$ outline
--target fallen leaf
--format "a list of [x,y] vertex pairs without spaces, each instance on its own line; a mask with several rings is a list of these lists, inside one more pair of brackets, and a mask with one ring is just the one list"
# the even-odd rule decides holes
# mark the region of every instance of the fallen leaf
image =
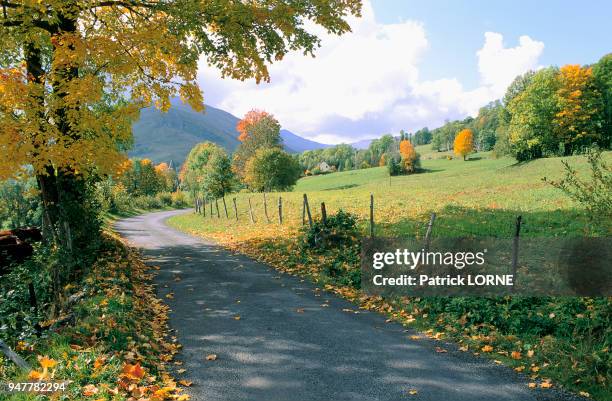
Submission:
[[459,350],[464,352],[468,351],[468,347],[466,344],[465,346],[459,347]]
[[51,369],[56,366],[57,362],[54,360],[46,356],[45,356],[37,358],[39,359],[40,366],[44,369]]
[[491,352],[493,351],[493,347],[490,345],[486,345],[481,348],[482,353],[483,352]]
[[87,397],[97,394],[99,391],[99,389],[95,386],[92,384],[87,385],[83,386],[82,390],[82,394]]
[[435,350],[438,353],[445,353],[449,352],[447,350],[440,347],[436,347]]
[[414,395],[418,394],[418,391],[415,389],[411,389],[407,392],[409,393],[407,394]]
[[546,389],[551,388],[553,386],[551,382],[545,381],[540,384],[540,387]]
[[184,380],[179,380],[179,384],[180,384],[186,387],[190,387],[193,383],[192,381]]
[[579,394],[580,395],[587,398],[590,398],[590,393],[584,391],[580,391]]
[[518,372],[522,372],[525,368],[525,366],[520,366],[513,369]]
[[297,308],[296,311],[298,313],[304,313],[304,308]]
[[536,388],[537,384],[536,386],[536,383],[532,382],[530,383],[528,383],[528,387],[531,388]]
[[235,317],[234,315],[234,320],[240,320],[241,319],[240,315],[236,315]]
[[527,353],[527,357],[529,357],[529,358],[533,357],[534,353],[534,351],[533,350],[529,350]]
[[217,359],[217,355],[215,354],[210,354],[206,356],[206,360],[211,361],[215,361]]
[[420,340],[421,338],[420,336],[416,335],[412,335],[411,334],[410,339],[415,340]]
[[511,358],[517,360],[522,358],[521,353],[517,351],[513,351],[511,354]]
[[182,374],[186,372],[187,370],[183,368],[179,369],[177,371],[178,374]]
[[173,299],[174,298],[174,294],[172,293],[170,293],[165,296],[165,297],[169,299]]

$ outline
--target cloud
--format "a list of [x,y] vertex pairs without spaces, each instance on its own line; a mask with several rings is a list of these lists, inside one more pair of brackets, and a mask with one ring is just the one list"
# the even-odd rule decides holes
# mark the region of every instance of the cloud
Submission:
[[446,119],[462,118],[477,111],[479,107],[502,95],[506,87],[516,75],[536,66],[544,45],[523,35],[519,40],[519,45],[513,48],[504,48],[502,34],[486,32],[484,45],[476,54],[482,85],[467,92],[457,78],[423,81],[419,80],[419,64],[429,45],[424,25],[417,21],[402,21],[388,25],[377,22],[370,2],[365,0],[362,18],[351,20],[352,32],[341,37],[330,35],[313,28],[321,38],[321,46],[314,59],[294,52],[270,68],[271,82],[259,84],[221,79],[219,72],[202,60],[198,79],[204,92],[206,102],[241,117],[252,108],[264,109],[274,114],[285,128],[311,139],[332,143],[353,141],[403,129],[414,130],[424,126],[436,127]]
[[536,67],[539,58],[544,48],[544,43],[532,39],[528,36],[521,36],[519,39],[519,45],[512,48],[503,48],[503,35],[493,32],[486,32],[484,46],[477,52],[479,72],[480,72],[483,85],[489,86],[493,90],[501,96],[507,87],[516,76]]

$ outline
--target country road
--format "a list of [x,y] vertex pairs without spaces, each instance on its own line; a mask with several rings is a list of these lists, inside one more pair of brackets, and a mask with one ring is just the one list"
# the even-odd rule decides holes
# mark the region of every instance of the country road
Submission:
[[[177,376],[194,382],[188,391],[193,400],[270,401],[419,400],[443,401],[510,400],[573,400],[579,398],[556,389],[531,391],[524,379],[510,369],[460,351],[454,345],[428,339],[414,340],[408,338],[413,334],[397,323],[385,323],[385,317],[374,312],[359,311],[355,306],[300,279],[279,273],[270,267],[241,255],[236,255],[210,242],[184,234],[166,226],[164,220],[185,210],[153,213],[116,222],[116,230],[134,246],[142,249],[148,264],[161,266],[156,282],[158,294],[171,306],[170,325],[184,348],[177,356],[186,372]],[[217,361],[206,361],[207,354],[217,354]],[[436,352],[438,346],[449,352]],[[164,297],[173,292],[173,299]],[[408,394],[412,388],[417,394]]]

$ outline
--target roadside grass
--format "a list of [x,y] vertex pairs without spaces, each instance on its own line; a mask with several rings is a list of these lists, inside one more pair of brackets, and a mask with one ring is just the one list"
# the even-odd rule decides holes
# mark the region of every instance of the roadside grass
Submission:
[[176,343],[166,340],[168,307],[155,297],[148,269],[136,253],[111,234],[107,233],[96,261],[81,281],[82,285],[74,288],[79,299],[67,313],[73,315],[69,324],[56,326],[59,319],[40,323],[46,329],[41,337],[33,336],[21,339],[9,339],[9,345],[19,352],[32,366],[33,372],[22,372],[0,354],[0,382],[31,382],[37,379],[43,381],[66,382],[66,391],[42,396],[31,393],[18,393],[10,396],[10,400],[21,401],[46,400],[117,400],[146,398],[152,400],[188,399],[168,372],[166,366],[180,347]]
[[[461,350],[484,355],[526,374],[536,387],[546,389],[554,383],[599,400],[610,399],[611,362],[609,350],[612,340],[610,320],[612,312],[609,299],[508,297],[502,298],[416,298],[386,299],[368,297],[326,273],[341,255],[332,251],[322,255],[305,250],[299,237],[302,224],[302,194],[307,193],[313,218],[320,219],[320,202],[325,202],[328,215],[343,210],[358,215],[362,234],[367,232],[370,194],[374,195],[376,236],[423,237],[431,212],[437,213],[433,236],[478,236],[511,237],[517,215],[523,215],[522,237],[562,237],[590,235],[609,235],[610,231],[590,228],[581,208],[542,179],[559,179],[563,173],[561,161],[566,160],[583,175],[589,170],[583,156],[543,159],[520,164],[509,158],[493,159],[490,153],[477,154],[469,161],[450,159],[436,152],[425,153],[422,162],[423,173],[389,178],[385,167],[336,173],[300,179],[293,192],[267,194],[269,223],[265,215],[262,194],[242,193],[226,197],[229,219],[225,214],[223,203],[219,201],[220,217],[211,213],[210,204],[206,206],[206,216],[189,213],[171,218],[169,224],[178,229],[215,240],[231,249],[246,254],[288,273],[309,277],[316,283],[366,308],[381,312],[436,339],[450,338],[461,345]],[[357,261],[340,267],[353,274],[359,266]],[[278,197],[283,204],[283,225],[278,224]],[[250,222],[249,198],[252,206],[255,223]],[[233,196],[237,203],[238,221],[234,215]],[[612,152],[606,152],[605,160],[612,160]]]

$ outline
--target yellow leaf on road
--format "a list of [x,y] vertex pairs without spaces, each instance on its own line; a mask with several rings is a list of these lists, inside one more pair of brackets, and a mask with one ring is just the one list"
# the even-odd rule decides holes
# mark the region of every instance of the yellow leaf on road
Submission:
[[215,361],[217,359],[217,355],[215,354],[210,354],[206,356],[206,360],[211,361]]
[[493,351],[493,347],[490,345],[486,345],[481,348],[482,353],[483,352],[491,352]]

